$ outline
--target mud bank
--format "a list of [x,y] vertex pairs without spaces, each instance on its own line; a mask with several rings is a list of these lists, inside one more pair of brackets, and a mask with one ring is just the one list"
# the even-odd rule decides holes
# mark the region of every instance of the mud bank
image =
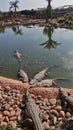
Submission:
[[[38,85],[36,88],[31,88],[30,90],[30,86],[29,83],[23,83],[20,81],[19,81],[12,79],[0,76],[0,85],[6,87],[4,86],[8,86],[12,89],[15,89],[20,90],[21,94],[23,95],[25,93],[26,89],[29,89],[30,93],[37,95],[40,95],[44,98],[56,98],[56,100],[59,96],[58,90],[60,90],[58,88],[54,88],[52,87],[48,88],[40,87],[39,89]],[[73,94],[73,89],[64,88],[65,93],[66,92],[69,92]]]

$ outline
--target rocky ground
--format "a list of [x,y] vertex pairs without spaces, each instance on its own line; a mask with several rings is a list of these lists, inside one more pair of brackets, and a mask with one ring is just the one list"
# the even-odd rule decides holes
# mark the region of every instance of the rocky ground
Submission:
[[0,125],[5,125],[10,124],[14,127],[12,128],[16,128],[17,126],[17,122],[21,120],[21,108],[20,110],[19,105],[22,100],[22,95],[21,95],[19,90],[11,89],[9,86],[5,87],[1,87],[0,85]]
[[[22,119],[24,111],[24,108],[22,111],[21,106],[22,105],[24,105],[22,99],[22,95],[20,91],[21,90],[12,89],[8,86],[0,86],[0,128],[2,125],[6,125],[11,124],[12,126],[18,130],[24,129],[23,126],[22,121],[23,123]],[[72,114],[72,112],[70,108],[65,109],[67,108],[62,107],[61,102],[61,101],[62,100],[53,98],[47,99],[49,98],[44,98],[40,95],[36,96],[33,94],[31,94],[32,97],[37,105],[39,106],[40,110],[40,117],[42,120],[42,124],[45,130],[55,130],[56,127],[64,122],[70,118],[71,118]]]

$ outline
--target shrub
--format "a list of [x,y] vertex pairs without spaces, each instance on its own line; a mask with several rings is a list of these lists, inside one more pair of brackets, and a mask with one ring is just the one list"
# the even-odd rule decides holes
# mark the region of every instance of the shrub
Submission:
[[8,124],[7,126],[3,125],[0,126],[0,130],[17,130],[11,126],[13,125]]
[[65,20],[65,18],[63,17],[59,17],[58,20],[59,23],[63,23]]

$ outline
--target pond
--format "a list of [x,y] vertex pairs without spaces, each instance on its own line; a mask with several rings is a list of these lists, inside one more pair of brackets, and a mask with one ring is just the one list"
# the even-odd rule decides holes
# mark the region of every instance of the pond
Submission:
[[73,86],[73,31],[72,29],[58,28],[56,29],[48,27],[40,27],[36,25],[37,26],[22,26],[4,27],[0,27],[0,75],[3,76],[16,79],[18,70],[19,70],[20,66],[20,64],[14,56],[14,51],[17,50],[22,53],[22,58],[21,67],[24,71],[28,73],[29,77],[30,78],[31,78],[38,72],[43,69],[47,67],[49,67],[48,76],[48,78],[64,78],[64,80],[58,80],[57,84],[64,87],[72,88]]

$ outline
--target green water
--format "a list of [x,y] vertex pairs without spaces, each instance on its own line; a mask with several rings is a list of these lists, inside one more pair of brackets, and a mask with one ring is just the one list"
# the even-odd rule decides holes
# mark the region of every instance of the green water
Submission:
[[[47,66],[52,68],[49,69],[48,74],[48,78],[56,78],[61,77],[66,78],[66,80],[60,81],[57,82],[57,84],[64,87],[68,87],[72,88],[73,86],[73,31],[69,29],[60,28],[54,29],[47,28],[36,26],[29,27],[19,26],[15,26],[13,27],[0,28],[0,75],[16,79],[17,74],[19,67],[19,63],[15,57],[13,55],[15,50],[20,50],[18,51],[22,53],[22,61],[21,68],[28,73],[29,77],[30,78],[31,78],[38,72],[43,69],[47,67]],[[54,67],[51,67],[52,65]]]

